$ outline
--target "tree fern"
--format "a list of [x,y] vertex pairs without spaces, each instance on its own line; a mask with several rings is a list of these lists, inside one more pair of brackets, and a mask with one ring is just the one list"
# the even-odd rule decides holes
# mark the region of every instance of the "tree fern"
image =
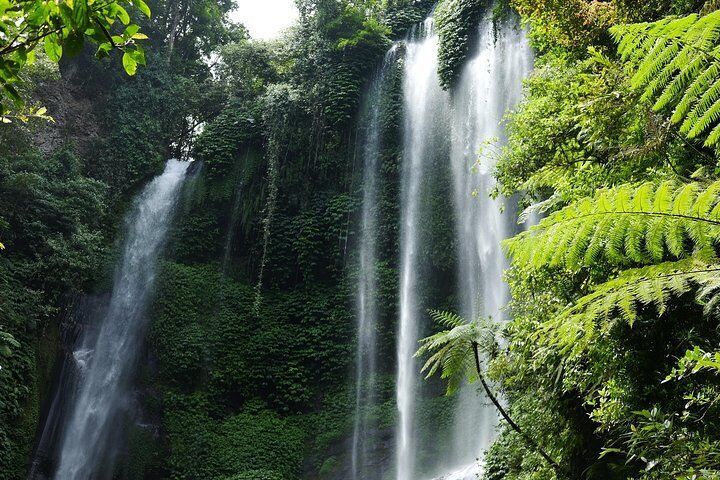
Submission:
[[618,44],[618,51],[623,59],[636,66],[636,71],[631,80],[632,87],[643,90],[643,99],[655,99],[653,108],[657,111],[673,107],[672,122],[680,125],[680,131],[691,139],[706,135],[705,146],[716,146],[720,140],[720,51],[720,10],[704,16],[695,14],[680,18],[668,17],[656,22],[614,26],[610,31]]
[[431,310],[430,314],[434,321],[448,329],[435,334],[420,341],[421,346],[416,353],[416,357],[430,354],[422,370],[428,378],[440,372],[442,378],[448,381],[447,394],[452,394],[467,380],[472,383],[478,379],[478,375],[473,354],[473,344],[480,345],[482,350],[487,352],[495,343],[495,331],[490,324],[479,319],[471,322],[467,321],[458,315],[450,312]]
[[638,317],[638,310],[645,307],[652,307],[659,316],[665,313],[671,300],[688,293],[695,292],[698,302],[703,303],[707,313],[718,305],[718,293],[720,289],[720,265],[713,251],[701,251],[691,258],[633,269],[626,270],[616,277],[595,287],[591,293],[582,297],[563,311],[551,321],[544,324],[537,334],[544,339],[543,343],[552,345],[566,355],[573,356],[583,351],[597,336],[606,333],[612,327],[614,319],[620,319],[632,326]]
[[720,181],[707,185],[699,183],[679,184],[668,181],[661,183],[644,183],[638,186],[626,185],[600,191],[595,197],[582,199],[552,214],[530,229],[509,240],[505,244],[515,264],[527,268],[540,268],[548,266],[564,267],[572,270],[600,265],[630,266],[656,263],[670,258],[677,259],[684,258],[696,252],[713,248],[720,238]]
[[432,318],[441,325],[450,328],[421,340],[421,347],[414,356],[431,355],[423,368],[429,378],[440,370],[442,378],[448,380],[448,395],[457,390],[466,379],[472,383],[479,380],[487,396],[510,427],[520,435],[530,448],[542,456],[555,471],[559,479],[565,477],[558,464],[544,449],[513,420],[490,388],[481,369],[480,351],[487,354],[495,349],[497,333],[494,324],[490,320],[480,319],[470,322],[453,313],[435,310],[430,312]]

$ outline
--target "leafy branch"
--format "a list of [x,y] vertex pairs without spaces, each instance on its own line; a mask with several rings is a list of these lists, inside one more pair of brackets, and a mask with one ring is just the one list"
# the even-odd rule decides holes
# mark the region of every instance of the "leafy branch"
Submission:
[[122,60],[125,71],[130,75],[135,75],[138,65],[145,65],[145,56],[143,48],[138,42],[147,38],[131,20],[127,8],[135,8],[149,17],[151,12],[144,0],[116,0],[104,2],[95,2],[91,0],[66,0],[50,2],[39,2],[24,0],[0,0],[0,93],[0,119],[7,124],[13,117],[22,119],[29,116],[15,113],[23,109],[25,100],[16,87],[21,81],[21,75],[24,69],[35,61],[36,49],[42,45],[44,52],[51,61],[57,62],[64,56],[71,56],[79,53],[86,41],[97,44],[97,57],[107,56],[111,50],[123,51]]

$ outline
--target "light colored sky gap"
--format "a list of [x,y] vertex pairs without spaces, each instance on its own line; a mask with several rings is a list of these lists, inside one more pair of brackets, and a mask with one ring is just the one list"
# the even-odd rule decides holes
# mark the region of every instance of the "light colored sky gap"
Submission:
[[254,39],[270,39],[275,38],[279,35],[281,31],[292,25],[297,18],[298,14],[294,0],[237,0],[238,7],[230,16],[232,20],[239,22],[245,25]]

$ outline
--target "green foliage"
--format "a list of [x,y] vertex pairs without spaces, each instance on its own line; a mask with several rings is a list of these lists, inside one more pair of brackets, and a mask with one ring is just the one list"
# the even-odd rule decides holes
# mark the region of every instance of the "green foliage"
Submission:
[[683,357],[680,357],[677,368],[665,379],[668,381],[676,379],[679,380],[689,375],[693,375],[703,371],[711,371],[714,373],[720,373],[720,352],[705,352],[697,346],[691,350],[688,350]]
[[260,137],[261,119],[256,105],[247,105],[237,101],[227,107],[207,125],[203,132],[194,144],[194,155],[196,159],[204,162],[204,166],[209,169],[210,177],[223,177],[230,173],[238,157]]
[[[717,478],[718,423],[707,419],[714,416],[718,387],[712,364],[719,337],[716,330],[718,275],[717,190],[714,153],[682,137],[694,129],[681,124],[697,108],[696,126],[713,103],[699,105],[707,90],[691,93],[692,85],[714,61],[706,55],[714,50],[717,33],[713,21],[694,16],[612,28],[622,59],[607,54],[607,27],[621,21],[655,20],[660,16],[699,8],[694,2],[648,2],[640,7],[626,2],[514,2],[531,26],[533,38],[544,54],[538,60],[539,67],[526,84],[526,97],[508,119],[509,144],[500,154],[497,170],[504,195],[525,194],[532,205],[520,220],[536,212],[546,217],[505,244],[513,258],[507,277],[513,296],[510,306],[513,319],[504,331],[509,344],[489,361],[489,375],[501,385],[520,426],[534,430],[571,478],[606,479]],[[518,450],[512,432],[505,431],[487,455],[487,478],[529,479],[549,477],[539,461]],[[714,125],[696,128],[692,138],[706,138]],[[673,118],[687,93],[684,117]],[[671,126],[674,121],[680,125],[680,134]]]
[[712,1],[698,0],[652,0],[640,2],[629,0],[589,1],[579,0],[510,0],[511,5],[516,8],[530,26],[530,37],[534,44],[544,53],[561,50],[567,51],[574,55],[580,55],[589,46],[610,44],[608,28],[620,23],[651,21],[667,15],[681,15],[700,11],[703,6],[712,8]]
[[272,470],[252,470],[239,474],[226,477],[223,477],[223,480],[283,480],[283,477],[274,471]]
[[[542,220],[540,224],[507,242],[515,265],[522,269],[539,269],[549,267],[560,267],[572,272],[585,268],[590,269],[612,265],[655,264],[645,267],[627,270],[594,288],[547,324],[544,335],[567,355],[573,357],[585,351],[598,333],[596,325],[597,320],[611,321],[617,312],[631,327],[638,317],[638,306],[654,305],[660,315],[666,312],[669,301],[699,287],[698,300],[706,303],[706,313],[713,311],[717,303],[718,275],[717,261],[713,250],[718,240],[718,195],[720,184],[701,185],[694,183],[682,185],[665,182],[658,185],[649,183],[635,187],[624,185],[600,193],[593,199],[582,199]],[[691,258],[654,264],[666,258],[681,258],[687,256]]]
[[687,176],[700,165],[710,161],[692,154],[681,139],[671,134],[661,120],[648,113],[648,105],[638,101],[629,86],[627,77],[620,65],[595,50],[589,59],[579,62],[564,54],[549,53],[538,60],[535,71],[526,82],[526,97],[510,115],[507,128],[509,143],[500,153],[496,170],[503,194],[510,195],[519,191],[537,200],[548,200],[537,206],[536,211],[548,211],[571,200],[594,194],[597,189],[623,182],[635,182],[646,178],[650,169],[664,167]]
[[473,345],[478,345],[483,352],[488,352],[496,349],[495,327],[482,318],[469,322],[456,314],[434,310],[429,313],[435,322],[449,329],[420,340],[421,346],[414,356],[418,357],[430,354],[422,369],[428,379],[440,370],[441,378],[448,381],[447,394],[455,393],[466,381],[472,383],[478,380],[478,373],[476,368]]
[[262,412],[258,414],[241,414],[231,417],[221,424],[218,442],[215,447],[222,465],[221,469],[226,469],[231,472],[241,472],[248,470],[267,469],[273,471],[281,478],[292,478],[298,475],[303,457],[303,432],[293,425],[291,421],[282,419],[271,413]]
[[[139,26],[131,22],[131,18],[126,8],[137,9],[150,18],[150,9],[143,0],[118,0],[106,2],[90,2],[86,0],[46,2],[3,0],[0,4],[0,29],[3,39],[0,45],[0,84],[3,88],[3,93],[0,97],[0,121],[9,122],[14,110],[6,100],[11,100],[17,108],[22,108],[24,101],[16,88],[23,68],[35,61],[36,49],[41,45],[50,61],[58,62],[64,54],[70,56],[80,53],[84,42],[88,40],[97,45],[97,57],[107,56],[112,49],[119,49],[122,53],[122,64],[128,75],[134,75],[138,65],[145,65],[144,50],[138,42],[148,37],[139,31]],[[30,114],[43,115],[43,111],[35,111]]]
[[505,243],[518,266],[537,269],[547,266],[576,270],[584,266],[643,264],[658,262],[666,258],[682,258],[695,252],[711,249],[720,240],[720,209],[719,205],[720,181],[707,185],[698,183],[680,184],[671,180],[660,183],[647,182],[638,186],[624,185],[600,191],[595,197],[581,199],[543,219],[540,223]]
[[[622,2],[613,1],[601,2],[589,2],[582,0],[511,0],[511,5],[515,7],[524,19],[530,23],[531,38],[536,46],[543,52],[563,48],[571,50],[579,49],[583,50],[589,45],[604,41],[606,34],[606,29],[615,22],[617,15],[617,4]],[[634,11],[638,5],[633,4]]]
[[383,21],[392,31],[393,37],[400,38],[404,35],[410,27],[421,22],[431,10],[435,2],[432,0],[386,0],[384,8]]
[[[254,313],[254,288],[221,279],[214,265],[187,266],[166,263],[158,290],[165,293],[158,299],[150,342],[160,361],[160,378],[154,382],[163,392],[164,423],[171,453],[167,468],[184,478],[214,478],[264,469],[283,478],[295,478],[303,456],[308,454],[305,437],[312,435],[312,452],[321,451],[346,434],[352,424],[347,422],[350,403],[324,401],[322,413],[310,413],[321,394],[321,389],[335,385],[347,370],[350,356],[348,319],[342,315],[343,307],[333,305],[346,297],[347,292],[332,293],[329,289],[266,293],[259,318]],[[303,423],[288,415],[299,411],[305,413]]]
[[666,18],[656,22],[615,26],[611,31],[618,44],[618,51],[624,59],[638,68],[631,81],[633,88],[643,89],[643,99],[656,99],[652,109],[657,111],[672,108],[671,122],[678,124],[681,133],[692,139],[704,137],[704,146],[713,147],[720,141],[720,59],[718,51],[720,47],[720,10],[703,16],[695,14],[680,18]]
[[[581,436],[577,432],[577,427],[568,413],[572,407],[540,391],[533,394],[512,398],[510,415],[531,437],[543,439],[543,445],[553,458],[566,458],[582,454]],[[558,479],[556,473],[538,453],[527,448],[521,436],[506,426],[501,428],[499,437],[490,447],[484,456],[485,468],[484,480],[505,480],[514,479],[533,480]],[[569,476],[569,478],[582,478],[580,471]]]
[[[342,341],[348,334],[349,322],[343,307],[344,291],[335,292],[328,288],[311,287],[290,293],[275,292],[265,295],[264,305],[258,316],[254,313],[254,292],[252,287],[228,281],[221,282],[213,265],[192,267],[167,263],[159,288],[171,293],[158,298],[157,312],[151,337],[161,363],[161,377],[166,384],[186,391],[198,388],[209,390],[218,403],[235,402],[259,396],[269,405],[281,412],[302,411],[309,407],[313,398],[312,385],[327,384],[347,368],[349,346]],[[302,347],[308,344],[316,345],[317,349],[309,350]],[[187,349],[177,350],[177,343],[185,344]],[[216,305],[215,310],[207,310],[206,305]],[[263,317],[262,328],[254,328]],[[219,292],[213,287],[221,284]]]
[[131,83],[119,85],[101,106],[102,110],[98,113],[103,135],[93,143],[93,153],[102,157],[103,161],[89,163],[88,168],[93,175],[111,185],[116,192],[138,187],[141,182],[160,172],[167,158],[186,158],[188,145],[192,140],[192,127],[187,121],[202,122],[211,112],[207,111],[216,100],[214,88],[203,84],[202,78],[195,80],[174,72],[156,53],[150,53],[151,65],[138,74]]
[[438,71],[442,86],[446,89],[452,86],[459,75],[462,66],[471,48],[473,39],[476,34],[478,22],[488,6],[484,0],[443,0],[438,6],[435,13],[436,17],[436,26],[439,38]]

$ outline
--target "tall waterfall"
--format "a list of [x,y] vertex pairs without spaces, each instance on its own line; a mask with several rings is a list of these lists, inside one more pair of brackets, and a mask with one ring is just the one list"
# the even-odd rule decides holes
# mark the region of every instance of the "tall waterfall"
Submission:
[[421,319],[424,315],[420,307],[418,287],[422,260],[420,256],[421,222],[424,213],[421,199],[425,177],[435,175],[427,168],[447,132],[443,127],[443,119],[446,115],[449,95],[441,89],[438,76],[438,38],[434,30],[434,22],[431,16],[419,28],[412,32],[407,42],[403,83],[403,96],[405,120],[403,138],[403,160],[401,193],[399,321],[397,344],[397,367],[396,396],[398,415],[396,446],[396,480],[416,480],[415,459],[418,446],[415,418],[417,387],[421,378],[418,366],[413,356],[418,346]]
[[113,289],[106,314],[98,323],[96,329],[85,333],[77,342],[73,357],[80,372],[74,404],[68,413],[69,419],[61,442],[58,468],[54,478],[58,480],[76,480],[111,478],[114,453],[118,445],[119,420],[129,403],[129,385],[142,343],[146,324],[146,310],[155,276],[156,264],[169,227],[188,163],[169,160],[163,173],[146,186],[137,199],[127,219],[123,250],[115,273]]
[[[514,214],[501,212],[502,202],[511,203],[506,199],[493,200],[489,195],[495,184],[493,173],[496,150],[505,140],[502,123],[505,113],[518,102],[522,93],[522,81],[528,74],[532,66],[532,53],[523,31],[511,22],[504,22],[497,26],[488,15],[480,25],[478,45],[474,57],[468,61],[453,92],[452,111],[452,137],[451,165],[454,182],[454,197],[458,264],[458,290],[460,313],[469,320],[481,315],[502,322],[503,316],[502,309],[508,300],[508,290],[502,277],[506,264],[506,259],[501,249],[501,241],[513,234]],[[472,463],[491,443],[498,417],[493,407],[484,405],[489,401],[480,397],[477,388],[464,388],[459,394],[454,428],[452,448],[455,466],[461,469]],[[504,205],[512,211],[513,205]]]
[[362,120],[364,131],[361,136],[361,153],[363,161],[363,194],[360,227],[358,284],[356,297],[357,327],[356,379],[355,394],[356,399],[355,420],[352,443],[352,480],[380,480],[382,472],[377,462],[373,462],[369,450],[370,444],[373,440],[372,431],[378,425],[373,425],[369,410],[375,405],[377,390],[377,353],[376,349],[378,321],[377,301],[378,223],[378,175],[380,163],[380,150],[382,138],[382,111],[383,97],[386,93],[389,70],[394,66],[396,59],[397,44],[388,51],[382,64],[371,84],[364,102],[366,108]]
[[415,462],[418,449],[432,444],[433,439],[421,439],[416,428],[419,365],[413,358],[425,320],[419,289],[420,249],[423,185],[434,181],[439,173],[428,168],[432,159],[443,147],[443,139],[450,139],[448,166],[452,174],[454,191],[453,200],[457,253],[459,310],[468,320],[482,314],[501,321],[508,293],[501,276],[506,263],[500,243],[512,233],[513,215],[500,213],[503,199],[492,200],[488,193],[495,185],[493,178],[493,157],[484,146],[487,142],[504,140],[502,122],[505,112],[519,100],[522,90],[522,81],[532,66],[532,54],[523,32],[513,21],[496,24],[489,13],[480,24],[477,45],[450,94],[440,88],[437,73],[438,38],[431,17],[407,41],[403,90],[405,115],[401,213],[400,306],[397,345],[397,399],[396,480],[413,480],[428,474],[442,475],[444,479],[463,480],[475,479],[481,470],[478,459],[493,437],[498,418],[477,390],[468,386],[461,391],[456,402],[450,445],[431,448],[437,457],[433,466],[420,469]]

